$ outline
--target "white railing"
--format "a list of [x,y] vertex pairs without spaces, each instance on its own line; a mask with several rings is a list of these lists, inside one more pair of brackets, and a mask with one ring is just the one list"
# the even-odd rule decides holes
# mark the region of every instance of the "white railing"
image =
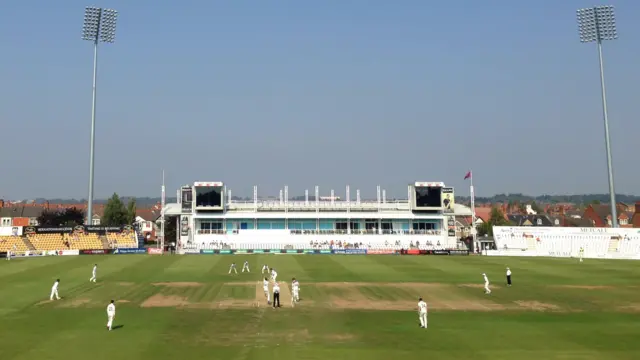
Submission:
[[252,201],[234,201],[227,204],[227,210],[233,210],[244,211],[257,209],[259,211],[311,211],[327,209],[340,211],[341,210],[346,211],[351,209],[360,211],[368,209],[374,211],[378,209],[388,211],[405,211],[410,210],[410,203],[406,200],[401,200],[381,202],[373,201],[350,202],[344,201],[319,201],[316,207],[316,201],[311,201],[307,202],[303,201],[293,201],[281,202],[278,200],[261,200],[256,203]]

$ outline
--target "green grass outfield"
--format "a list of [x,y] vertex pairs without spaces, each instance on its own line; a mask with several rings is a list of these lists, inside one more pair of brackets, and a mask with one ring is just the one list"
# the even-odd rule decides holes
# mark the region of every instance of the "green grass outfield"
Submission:
[[[180,256],[128,255],[86,256],[0,260],[0,359],[158,360],[163,359],[299,360],[326,359],[474,359],[543,360],[554,359],[640,359],[640,262],[588,260],[581,264],[572,259],[431,256],[293,255],[212,255]],[[301,284],[301,302],[291,309],[288,284],[282,283],[283,309],[267,308],[262,293],[259,270],[264,262],[277,269],[281,283],[297,277]],[[428,330],[419,328],[416,308],[418,295],[424,297],[430,306]],[[106,332],[106,307],[110,299],[117,299],[117,330]],[[234,260],[241,270],[243,260],[250,261],[252,274],[227,275],[229,264]],[[59,276],[61,301],[48,302],[51,285]],[[486,271],[492,283],[493,295],[483,295],[481,273]],[[514,287],[504,287],[504,266],[512,267]],[[99,263],[98,283],[88,283],[93,263]]]

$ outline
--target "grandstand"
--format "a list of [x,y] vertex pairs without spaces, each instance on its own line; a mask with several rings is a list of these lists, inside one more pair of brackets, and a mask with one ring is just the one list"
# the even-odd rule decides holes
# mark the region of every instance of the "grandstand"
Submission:
[[27,234],[27,239],[33,246],[35,250],[56,250],[69,249],[64,242],[63,234]]
[[6,252],[10,250],[13,251],[27,251],[28,247],[20,236],[0,236],[0,252]]
[[113,232],[109,232],[106,237],[109,244],[110,248],[117,248],[121,249],[126,248],[137,248],[139,245],[139,243],[135,232],[123,232],[119,233]]

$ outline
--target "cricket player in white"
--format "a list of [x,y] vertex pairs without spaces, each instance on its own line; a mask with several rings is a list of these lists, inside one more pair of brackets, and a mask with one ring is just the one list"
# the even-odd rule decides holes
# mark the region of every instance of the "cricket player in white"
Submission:
[[263,265],[262,269],[261,274],[267,273],[267,274],[269,273],[269,269],[268,265],[264,264],[266,265]]
[[276,269],[271,268],[271,278],[274,283],[277,282],[277,275],[278,275],[276,271],[274,270]]
[[229,270],[229,274],[231,274],[232,271],[236,272],[234,273],[237,274],[237,271],[235,262],[233,263],[232,263]]
[[114,318],[116,314],[115,301],[111,300],[110,304],[107,307],[107,315],[108,317],[107,328],[110,332],[112,330],[112,326]]
[[56,300],[60,300],[60,298],[58,292],[59,285],[60,281],[60,279],[57,279],[54,283],[51,289],[50,300],[54,300],[54,295],[56,299]]
[[422,300],[424,299],[420,298],[419,299],[418,306],[420,323],[420,327],[423,328],[427,328],[427,303]]
[[97,274],[97,264],[94,264],[94,266],[92,270],[92,276],[89,281],[94,283],[96,282]]
[[269,282],[267,278],[265,277],[263,281],[263,288],[265,296],[267,299],[267,303],[269,306],[271,298],[270,300],[269,286]]
[[245,272],[245,268],[247,272],[250,272],[249,265],[248,261],[245,261],[243,265],[242,272]]
[[291,295],[291,307],[294,307],[296,304],[296,299],[298,296],[298,283],[296,280],[296,278],[292,278],[294,279],[291,279],[291,290],[292,294]]
[[489,287],[490,284],[487,276],[484,272],[482,275],[484,279],[484,286],[485,294],[491,294],[491,291]]
[[579,262],[583,262],[584,250],[584,248],[582,247],[580,247],[579,252]]
[[292,293],[293,291],[292,298],[292,304],[299,301],[299,282],[294,278],[293,277],[292,284]]
[[10,249],[8,250],[7,251],[6,255],[6,259],[7,261],[11,260],[11,249]]

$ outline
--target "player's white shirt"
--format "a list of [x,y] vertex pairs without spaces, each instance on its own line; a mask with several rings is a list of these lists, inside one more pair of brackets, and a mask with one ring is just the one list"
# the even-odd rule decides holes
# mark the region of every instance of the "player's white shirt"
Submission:
[[57,281],[55,282],[54,283],[52,287],[52,291],[57,290],[59,285],[59,282]]
[[110,316],[114,316],[116,311],[115,305],[112,303],[110,303],[107,307],[107,314]]
[[506,276],[511,276],[511,270],[509,269],[507,269],[506,274]]
[[97,266],[94,266],[92,272],[92,273],[95,277],[97,270]]
[[265,291],[268,291],[269,283],[267,280],[263,280],[263,287]]
[[426,313],[427,311],[427,303],[423,301],[419,301],[418,306],[420,313]]
[[274,278],[277,277],[277,272],[276,271],[272,271],[271,275],[273,279]]
[[234,267],[236,267],[236,265],[237,264],[233,263],[231,265],[232,269]]
[[273,286],[273,289],[274,293],[279,293],[280,291],[279,285],[276,282]]
[[263,270],[268,270],[269,269],[268,265],[263,265],[262,271]]
[[483,276],[485,283],[485,284],[489,284],[489,281],[487,276],[485,275],[483,275]]
[[243,265],[244,267],[248,267],[249,264],[248,261],[245,261]]
[[295,293],[296,292],[299,290],[299,285],[298,281],[293,281],[292,286],[292,287]]

